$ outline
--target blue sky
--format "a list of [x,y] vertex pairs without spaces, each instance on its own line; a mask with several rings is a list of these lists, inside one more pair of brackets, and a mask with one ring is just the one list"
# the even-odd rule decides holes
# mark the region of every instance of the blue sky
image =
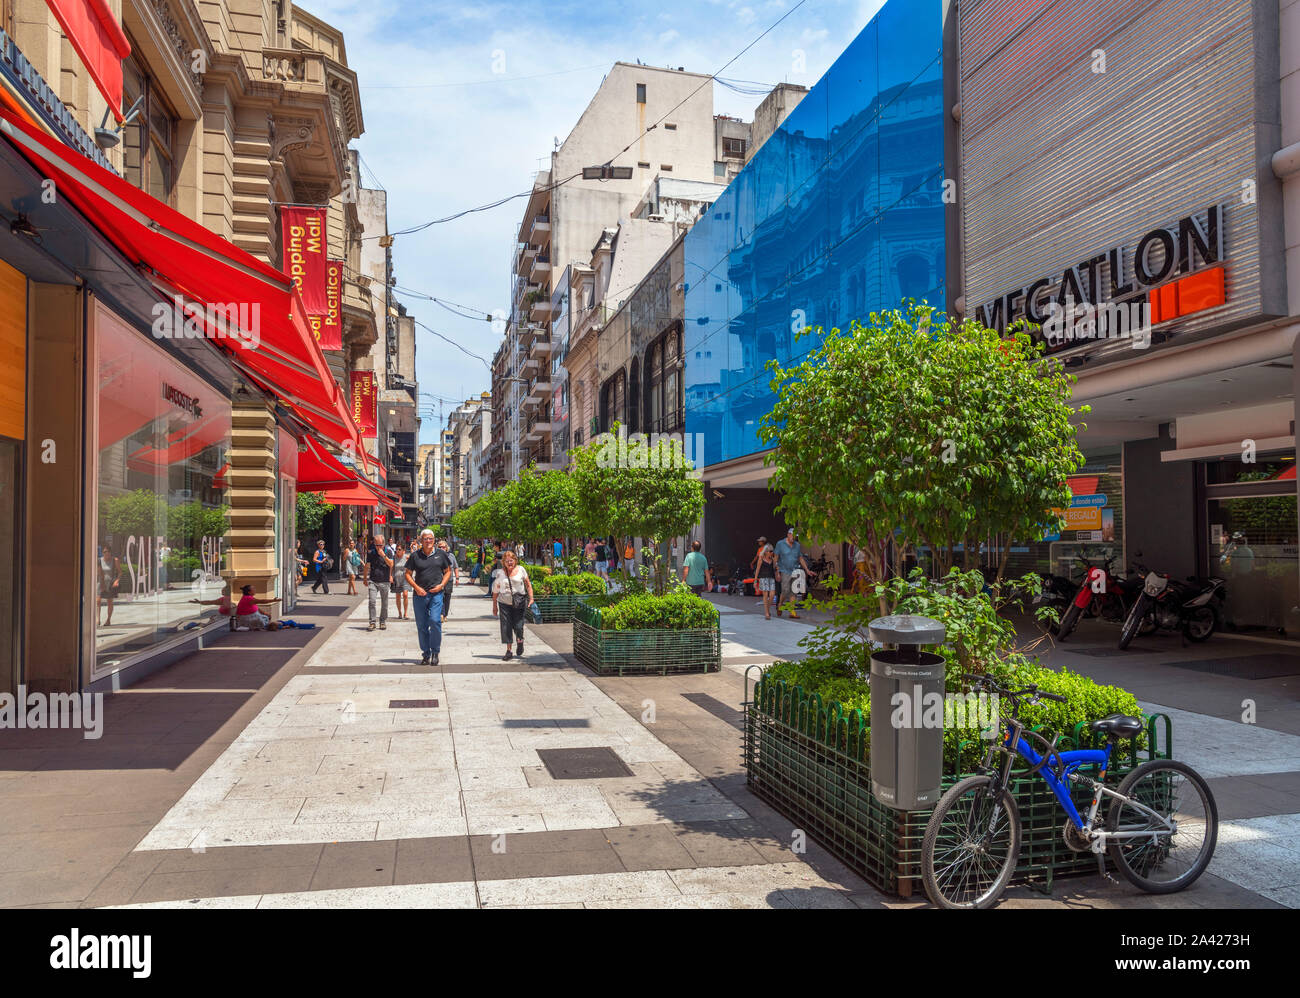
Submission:
[[[529,189],[535,171],[546,166],[556,139],[564,140],[612,63],[622,59],[712,74],[796,4],[797,0],[664,0],[632,9],[620,4],[536,2],[470,4],[411,0],[401,4],[358,4],[353,0],[306,0],[301,6],[344,31],[349,66],[359,75],[366,132],[356,144],[364,162],[362,183],[389,191],[389,230],[399,230]],[[480,310],[504,313],[508,306],[509,263],[523,199],[397,239],[393,256],[398,285]],[[808,0],[721,75],[726,79],[770,84],[789,82],[812,86],[882,5],[884,0]],[[485,364],[424,331],[416,331],[419,390],[459,401],[491,387]],[[464,318],[412,295],[398,295],[416,319],[489,360],[501,337],[485,319]],[[744,96],[714,83],[714,112],[749,118],[762,96]],[[437,418],[423,421],[421,442],[437,440]],[[443,403],[444,417],[456,402]]]

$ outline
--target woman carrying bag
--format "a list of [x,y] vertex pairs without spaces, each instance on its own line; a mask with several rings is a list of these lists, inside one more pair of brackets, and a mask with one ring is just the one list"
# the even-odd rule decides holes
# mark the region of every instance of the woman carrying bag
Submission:
[[502,556],[502,569],[493,581],[493,614],[499,616],[501,639],[505,646],[504,660],[508,661],[513,657],[511,647],[512,633],[515,637],[516,646],[513,654],[522,657],[524,649],[523,639],[525,614],[535,602],[532,584],[526,569],[519,565],[516,553],[507,549]]

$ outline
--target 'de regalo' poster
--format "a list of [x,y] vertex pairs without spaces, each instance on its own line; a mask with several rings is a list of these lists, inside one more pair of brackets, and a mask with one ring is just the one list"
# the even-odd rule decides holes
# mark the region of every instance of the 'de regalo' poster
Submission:
[[293,280],[299,291],[305,312],[309,315],[322,316],[328,313],[327,292],[327,246],[324,208],[285,206],[281,210],[283,257],[282,268]]
[[351,371],[350,376],[352,414],[363,438],[377,438],[377,397],[376,384],[373,371]]

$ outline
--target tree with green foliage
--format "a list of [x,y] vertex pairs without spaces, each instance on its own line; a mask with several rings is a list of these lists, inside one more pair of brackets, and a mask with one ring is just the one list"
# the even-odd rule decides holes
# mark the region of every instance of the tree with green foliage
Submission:
[[324,494],[320,492],[298,492],[296,498],[297,532],[301,535],[308,535],[320,532],[325,516],[336,507],[332,504],[324,501]]
[[565,471],[551,470],[539,474],[531,463],[517,479],[506,487],[506,499],[502,500],[508,509],[509,534],[513,539],[531,543],[543,543],[557,536],[568,536],[577,531],[577,499],[573,481]]
[[870,580],[880,582],[890,575],[890,552],[911,543],[929,548],[932,575],[943,578],[954,565],[976,568],[981,541],[994,537],[1002,547],[997,579],[1005,572],[1011,539],[1035,539],[1061,527],[1061,517],[1052,510],[1069,507],[1071,497],[1065,479],[1083,464],[1069,402],[1074,378],[1023,331],[1006,337],[971,320],[953,323],[927,305],[910,304],[906,309],[871,314],[867,326],[855,321],[848,330],[832,329],[800,363],[787,367],[769,360],[776,405],[761,421],[758,438],[774,448],[765,460],[774,468],[769,487],[783,494],[778,509],[818,540],[849,543],[865,550]]
[[[617,422],[612,430],[569,452],[573,459],[571,475],[575,492],[577,526],[593,534],[642,537],[652,540],[656,547],[669,539],[689,534],[700,521],[704,508],[703,484],[678,439],[636,433],[629,436]],[[662,564],[656,567],[656,590],[662,593],[666,583]]]

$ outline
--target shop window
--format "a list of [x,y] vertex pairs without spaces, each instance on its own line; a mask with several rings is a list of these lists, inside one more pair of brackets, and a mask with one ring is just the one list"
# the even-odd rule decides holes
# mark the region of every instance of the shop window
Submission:
[[106,674],[124,660],[218,617],[218,606],[192,603],[217,600],[222,595],[228,522],[226,500],[231,412],[228,398],[101,310],[96,327],[95,433],[98,455],[92,507],[97,513],[87,604],[95,608],[95,674]]

